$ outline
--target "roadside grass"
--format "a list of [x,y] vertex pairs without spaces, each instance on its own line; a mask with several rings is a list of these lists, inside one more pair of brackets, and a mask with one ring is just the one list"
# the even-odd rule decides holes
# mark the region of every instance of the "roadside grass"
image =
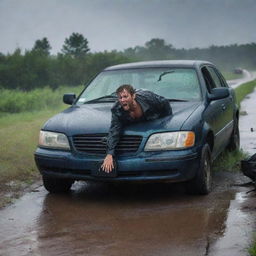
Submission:
[[[31,113],[25,113],[25,118],[21,120],[21,114],[17,114],[8,118],[5,120],[0,120],[1,125],[0,130],[0,158],[1,162],[0,169],[0,181],[5,182],[18,178],[21,180],[25,180],[32,175],[35,169],[34,163],[31,158],[36,147],[38,139],[39,130],[42,125],[49,117],[58,112],[55,110],[44,111]],[[13,121],[15,125],[12,124]]]
[[3,121],[1,117],[0,120],[1,125],[0,128],[0,179],[0,208],[10,203],[13,199],[17,198],[24,189],[30,184],[39,179],[39,174],[36,168],[33,155],[37,145],[39,131],[44,122],[50,117],[61,110],[59,107],[58,110],[52,110],[30,113],[25,113],[26,118],[21,119],[21,114],[17,114]]
[[248,251],[250,255],[251,256],[256,256],[256,233],[254,236],[254,241],[250,248],[249,247]]
[[[54,96],[58,95],[58,102],[44,107],[42,110],[36,111],[27,111],[19,113],[6,113],[0,112],[0,189],[0,208],[5,205],[11,202],[13,198],[18,197],[20,192],[29,184],[33,183],[35,180],[39,179],[39,174],[36,167],[33,154],[37,146],[39,131],[43,124],[51,117],[68,107],[67,105],[63,104],[61,99],[65,90],[62,88],[53,92]],[[68,88],[67,92],[73,92],[78,94],[82,89],[82,87],[76,87],[74,88]],[[45,91],[42,92],[44,95]]]
[[[70,92],[71,91],[78,94],[82,90],[82,86],[77,87],[62,87],[54,91],[47,89],[38,90],[27,93],[17,92],[17,96],[16,99],[31,99],[31,95],[33,95],[33,104],[36,104],[37,100],[40,104],[41,99],[49,98],[48,105],[40,105],[41,110],[35,111],[35,108],[29,108],[34,111],[24,111],[20,113],[14,113],[0,112],[0,163],[1,161],[0,170],[0,184],[3,184],[11,180],[23,181],[27,181],[35,175],[36,168],[34,162],[33,153],[36,148],[37,144],[39,131],[44,122],[54,115],[68,107],[68,106],[62,103],[62,96],[66,91]],[[13,100],[10,93],[11,102],[14,104]],[[7,96],[9,93],[5,90]],[[16,110],[20,110],[18,107]]]
[[61,86],[54,90],[48,87],[33,90],[28,92],[15,90],[0,89],[1,98],[0,105],[0,117],[6,113],[20,113],[28,111],[37,111],[45,109],[54,108],[58,107],[62,101],[63,94],[72,91],[78,94],[82,90],[83,86],[71,87]]
[[213,166],[213,172],[223,171],[238,172],[240,171],[240,161],[244,159],[249,155],[241,150],[237,150],[232,152],[230,152],[226,150],[218,156],[218,158],[214,161]]
[[252,80],[254,81],[248,82],[246,83],[241,85],[235,89],[235,90],[237,101],[240,107],[240,105],[241,101],[249,94],[253,92],[256,86],[256,80]]

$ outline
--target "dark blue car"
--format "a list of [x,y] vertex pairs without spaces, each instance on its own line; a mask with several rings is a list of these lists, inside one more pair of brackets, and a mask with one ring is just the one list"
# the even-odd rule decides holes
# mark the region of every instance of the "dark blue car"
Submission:
[[[65,94],[63,98],[64,102],[72,106],[46,122],[40,132],[39,144],[35,154],[35,160],[38,168],[42,175],[44,186],[50,192],[61,192],[68,191],[75,180],[87,180],[113,182],[120,181],[154,181],[185,182],[188,193],[207,194],[211,191],[212,184],[211,163],[224,149],[235,150],[239,148],[239,133],[238,124],[239,112],[233,89],[229,88],[224,78],[212,63],[203,61],[185,61],[163,61],[141,62],[118,65],[106,68],[89,83],[78,98],[73,94]],[[110,110],[117,98],[115,91],[121,84],[130,84],[137,88],[147,89],[168,98],[173,112],[172,115],[152,121],[142,122],[125,127],[121,136],[117,149],[117,170],[109,176],[100,174],[98,169],[106,154],[106,138],[110,126],[111,116]]]

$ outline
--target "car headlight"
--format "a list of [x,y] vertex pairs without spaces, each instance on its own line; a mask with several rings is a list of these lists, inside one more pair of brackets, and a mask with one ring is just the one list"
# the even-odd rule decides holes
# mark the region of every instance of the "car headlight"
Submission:
[[61,133],[50,132],[46,131],[40,131],[39,140],[39,147],[44,147],[56,149],[60,149],[69,150],[70,148],[70,146],[66,135]]
[[181,149],[191,147],[194,145],[195,141],[195,136],[194,132],[190,131],[182,131],[178,132],[169,132],[157,133],[150,136],[145,146],[144,150],[147,151],[170,150]]

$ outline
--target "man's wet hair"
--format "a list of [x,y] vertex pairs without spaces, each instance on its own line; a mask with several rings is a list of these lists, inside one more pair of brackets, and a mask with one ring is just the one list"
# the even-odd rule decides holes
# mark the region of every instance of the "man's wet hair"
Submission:
[[136,91],[133,87],[133,86],[128,84],[124,84],[117,88],[116,93],[117,94],[118,94],[124,91],[125,90],[132,95],[134,95]]

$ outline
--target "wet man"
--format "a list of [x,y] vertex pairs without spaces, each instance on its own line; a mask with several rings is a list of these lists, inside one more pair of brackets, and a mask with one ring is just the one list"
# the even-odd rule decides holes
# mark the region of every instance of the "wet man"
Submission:
[[107,173],[111,172],[114,167],[114,163],[113,158],[115,154],[115,150],[119,140],[120,133],[124,126],[134,123],[138,122],[142,122],[152,120],[173,114],[168,100],[163,97],[156,94],[150,91],[146,90],[136,90],[130,85],[121,85],[116,91],[118,97],[118,101],[114,105],[111,110],[112,116],[111,124],[107,140],[107,154],[101,167],[103,171]]

